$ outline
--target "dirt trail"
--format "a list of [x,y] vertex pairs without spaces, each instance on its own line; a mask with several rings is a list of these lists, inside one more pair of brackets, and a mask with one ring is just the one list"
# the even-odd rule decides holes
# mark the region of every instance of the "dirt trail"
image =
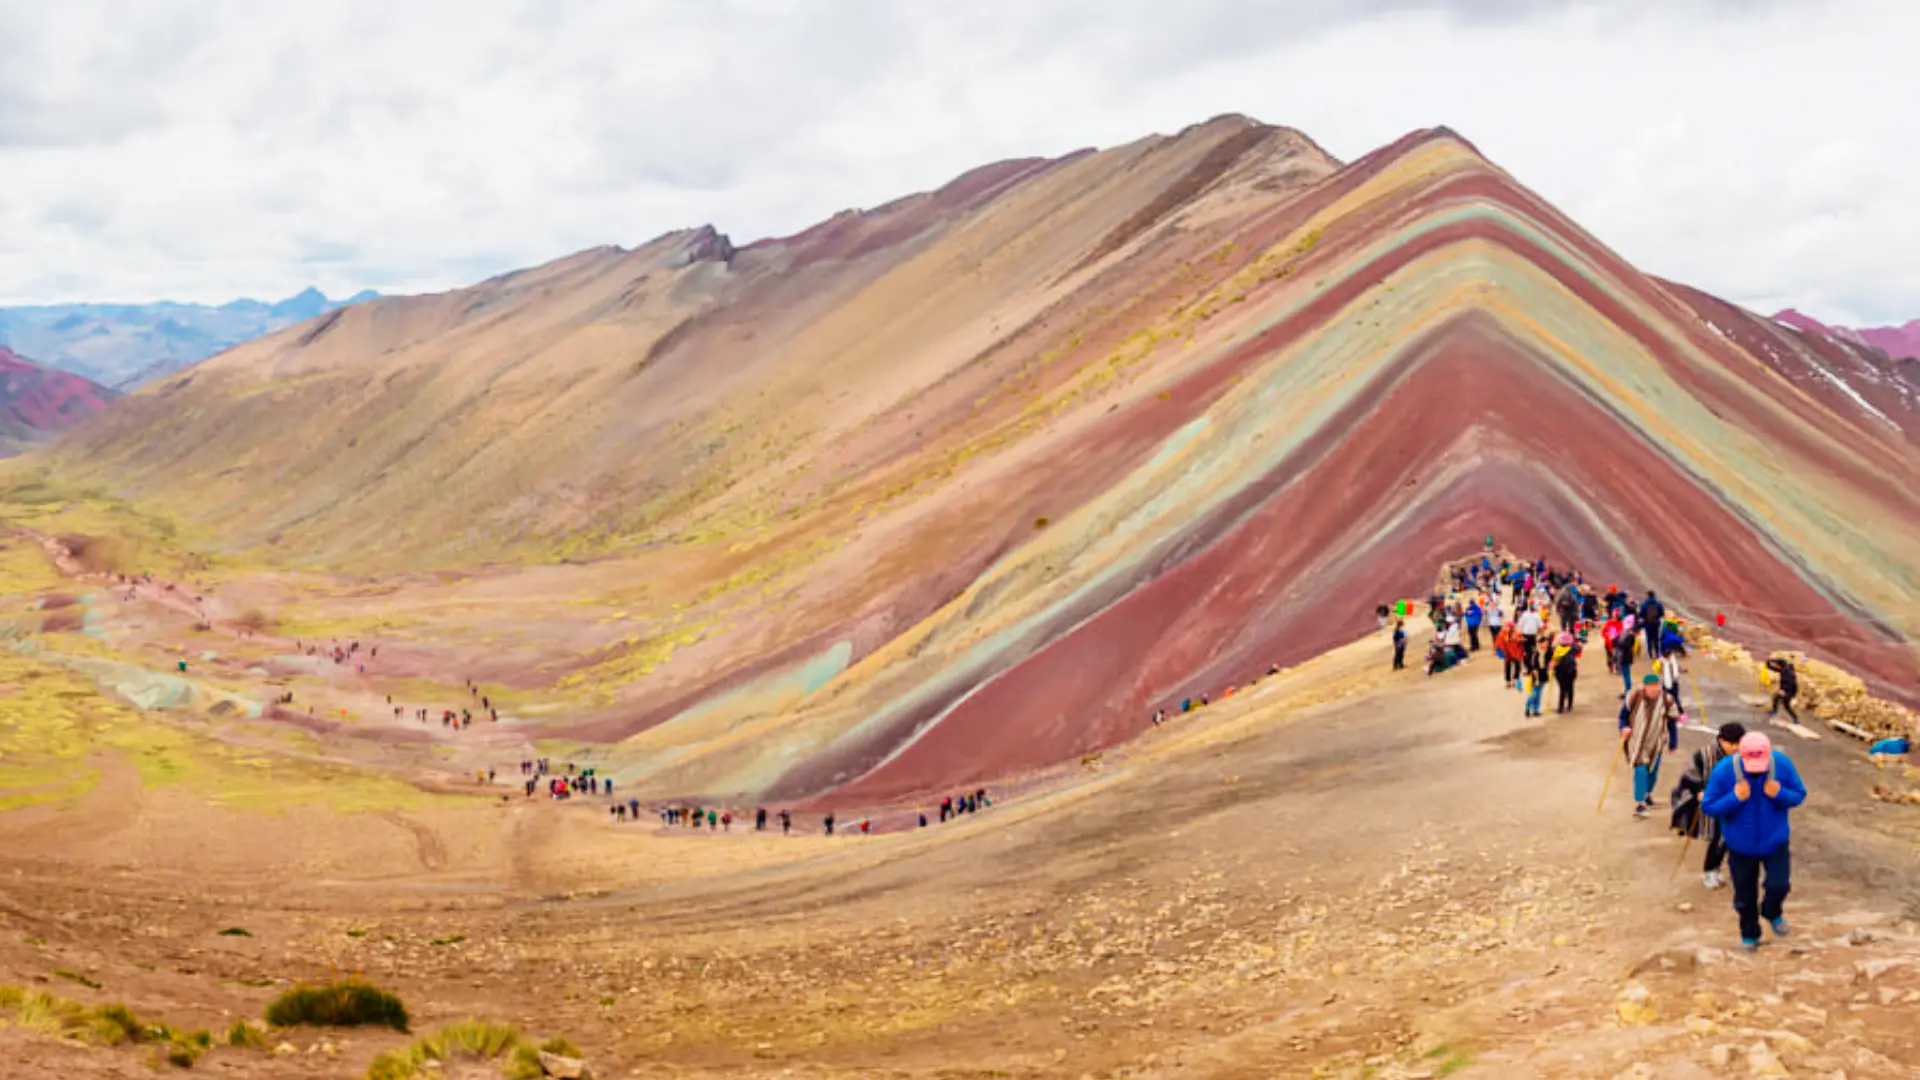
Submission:
[[[1026,779],[989,811],[933,828],[824,840],[809,816],[790,837],[611,824],[602,799],[565,804],[462,783],[417,809],[358,812],[316,805],[263,813],[144,790],[135,767],[116,755],[96,759],[103,780],[74,807],[1,814],[0,983],[50,987],[86,1001],[122,1001],[174,1023],[216,1027],[259,1010],[283,984],[356,971],[404,996],[424,1027],[468,1016],[494,1017],[581,1043],[604,1075],[808,1075],[1154,1077],[1676,1077],[1758,1074],[1908,1076],[1919,1066],[1920,810],[1871,802],[1875,771],[1850,743],[1775,735],[1807,775],[1814,795],[1795,818],[1795,936],[1751,957],[1737,952],[1727,892],[1707,893],[1661,816],[1635,822],[1623,773],[1594,808],[1616,747],[1616,687],[1596,654],[1585,662],[1574,715],[1528,720],[1488,652],[1441,676],[1388,672],[1384,634],[1270,678],[1084,763]],[[218,1049],[202,1067],[248,1075],[358,1077],[391,1036],[301,1037],[293,1058]],[[125,1052],[75,1050],[7,1031],[0,1040],[30,1070],[133,1075]],[[417,776],[422,759],[344,724],[328,727],[325,756]],[[1739,702],[1746,676],[1699,663],[1696,720],[1755,719]],[[1660,781],[1662,800],[1703,733],[1688,732]],[[1416,623],[1408,654],[1417,663],[1427,635]]]
[[[0,943],[4,982],[46,978],[55,967],[89,973],[111,998],[202,1023],[258,1011],[278,981],[360,970],[413,1003],[424,1024],[479,1014],[569,1036],[609,1075],[969,1075],[1139,1077],[1677,1077],[1743,1074],[1758,1043],[1798,1075],[1905,1076],[1920,1060],[1909,1018],[1920,996],[1920,927],[1914,924],[1916,814],[1862,802],[1874,771],[1843,745],[1786,742],[1815,790],[1796,822],[1795,937],[1751,957],[1736,952],[1726,892],[1706,893],[1693,867],[1670,880],[1679,845],[1658,820],[1634,821],[1618,777],[1603,813],[1593,807],[1614,745],[1614,698],[1603,677],[1584,678],[1574,716],[1530,721],[1482,658],[1435,678],[1385,672],[1385,644],[1369,640],[1171,724],[1091,768],[957,824],[864,839],[701,834],[606,822],[603,806],[472,800],[430,815],[390,816],[411,837],[364,885],[338,876],[300,889],[298,871],[262,847],[250,872],[221,863],[182,889],[178,880],[120,866],[107,886],[36,839],[9,848],[8,922],[23,929]],[[359,1076],[376,1044],[361,1040],[336,1057],[304,1053],[301,1073],[233,1051],[208,1059],[258,1075]],[[352,844],[355,818],[319,811],[275,826]],[[1708,717],[1730,718],[1740,689],[1701,665]],[[251,938],[214,937],[227,924],[249,927]]]

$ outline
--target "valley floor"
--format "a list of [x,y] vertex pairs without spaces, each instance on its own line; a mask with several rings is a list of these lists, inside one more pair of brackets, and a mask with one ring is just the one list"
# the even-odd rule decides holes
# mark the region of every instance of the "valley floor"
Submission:
[[[0,812],[0,981],[218,1032],[295,982],[359,973],[408,1002],[418,1032],[472,1016],[578,1042],[599,1076],[1543,1077],[1914,1076],[1920,1055],[1920,810],[1871,801],[1877,771],[1850,740],[1779,737],[1814,792],[1796,818],[1793,936],[1741,955],[1727,892],[1702,888],[1696,847],[1674,874],[1681,843],[1657,820],[1633,821],[1622,775],[1596,811],[1614,741],[1615,690],[1600,671],[1586,676],[1575,714],[1529,721],[1485,658],[1434,678],[1387,671],[1385,645],[1367,640],[1290,671],[952,824],[859,837],[756,835],[741,821],[725,836],[610,822],[598,800],[566,805],[491,791],[373,797],[357,774],[339,779],[357,798],[270,805],[155,780],[142,743],[124,738],[87,752],[97,779],[77,797]],[[213,1048],[196,1068],[227,1076],[355,1077],[402,1036],[293,1029],[278,1050]],[[35,1075],[147,1076],[149,1051],[64,1043],[13,1025],[0,1029],[0,1050]],[[1737,671],[1697,664],[1707,721],[1754,718]]]

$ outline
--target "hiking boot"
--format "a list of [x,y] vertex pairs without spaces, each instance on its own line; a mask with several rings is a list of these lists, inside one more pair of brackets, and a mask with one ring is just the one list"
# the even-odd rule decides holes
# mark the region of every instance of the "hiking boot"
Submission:
[[1647,817],[1649,810],[1648,804],[1644,802],[1638,802],[1635,806],[1633,813],[1635,820],[1643,820]]
[[1703,880],[1704,887],[1710,890],[1716,890],[1722,886],[1723,880],[1718,870],[1709,870],[1704,873]]
[[1790,929],[1784,917],[1771,920],[1771,927],[1775,935],[1783,937],[1789,935]]
[[1749,953],[1755,953],[1761,948],[1762,942],[1758,939],[1748,939],[1742,938],[1742,948]]

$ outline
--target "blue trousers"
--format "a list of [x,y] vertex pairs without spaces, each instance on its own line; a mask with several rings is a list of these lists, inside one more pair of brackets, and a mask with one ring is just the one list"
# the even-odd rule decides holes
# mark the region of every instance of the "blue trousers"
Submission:
[[1623,692],[1630,695],[1633,689],[1632,676],[1632,667],[1631,663],[1619,664],[1619,672],[1623,681]]
[[[1734,897],[1733,904],[1739,916],[1741,936],[1746,941],[1759,940],[1761,933],[1760,920],[1762,916],[1770,922],[1782,917],[1784,901],[1791,889],[1791,861],[1788,843],[1765,856],[1752,856],[1729,850],[1727,856]],[[1760,886],[1762,869],[1765,873],[1764,896]]]
[[1634,766],[1634,789],[1636,803],[1644,803],[1650,799],[1658,779],[1660,760],[1656,759],[1651,766],[1639,765]]

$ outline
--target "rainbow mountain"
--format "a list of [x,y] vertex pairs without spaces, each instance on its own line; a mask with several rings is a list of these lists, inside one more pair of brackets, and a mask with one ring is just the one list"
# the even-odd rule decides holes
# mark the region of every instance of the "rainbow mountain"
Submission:
[[551,735],[616,744],[628,790],[769,797],[829,806],[882,804],[1064,762],[1139,734],[1154,710],[1304,659],[1370,631],[1377,602],[1426,593],[1438,563],[1478,548],[1482,538],[1578,567],[1592,580],[1658,588],[1670,606],[1700,618],[1723,612],[1735,639],[1808,648],[1912,702],[1920,621],[1920,389],[1910,368],[1836,336],[1794,329],[1634,268],[1445,128],[1415,133],[1347,165],[1289,129],[1225,117],[1114,149],[987,165],[936,191],[838,216],[798,235],[738,247],[712,227],[672,233],[634,249],[601,248],[446,294],[371,300],[254,341],[129,396],[32,463],[45,482],[103,490],[192,527],[238,561],[355,585],[353,604],[401,614],[404,634],[524,693],[530,722]]

